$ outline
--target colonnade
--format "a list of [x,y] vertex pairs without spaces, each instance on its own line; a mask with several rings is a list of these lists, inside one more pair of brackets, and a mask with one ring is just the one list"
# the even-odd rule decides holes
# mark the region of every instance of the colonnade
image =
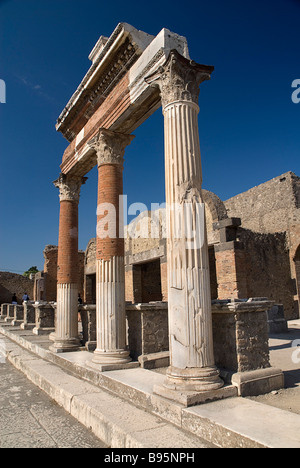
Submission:
[[[165,140],[165,164],[167,219],[168,290],[169,306],[170,365],[165,383],[166,387],[176,390],[208,391],[220,388],[223,384],[214,363],[208,249],[206,234],[204,206],[201,191],[202,177],[198,122],[199,84],[209,78],[214,68],[194,63],[172,50],[166,63],[155,73],[145,78],[148,84],[159,88],[164,116]],[[124,249],[124,237],[120,232],[120,197],[123,193],[123,170],[125,150],[134,136],[100,128],[87,145],[96,153],[98,166],[98,227],[105,218],[109,225],[107,238],[103,233],[103,229],[97,229],[97,272],[96,276],[97,292],[96,308],[97,322],[97,346],[92,361],[93,366],[102,370],[108,365],[112,368],[125,367],[130,363],[130,350],[126,349]],[[58,352],[74,350],[79,348],[77,316],[78,208],[80,189],[86,178],[66,174],[59,177],[55,184],[60,189],[60,219],[58,257],[57,308],[56,329],[51,350]],[[114,207],[116,215],[114,219],[107,218],[109,209],[105,210],[105,205]],[[194,230],[196,235],[190,243]]]

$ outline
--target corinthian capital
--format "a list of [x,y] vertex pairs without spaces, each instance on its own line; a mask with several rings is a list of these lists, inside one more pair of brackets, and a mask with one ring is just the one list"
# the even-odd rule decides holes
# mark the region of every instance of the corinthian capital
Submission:
[[184,57],[175,50],[172,50],[167,60],[163,66],[159,67],[157,71],[145,78],[145,81],[152,86],[160,87],[161,96],[163,109],[169,104],[176,101],[189,101],[198,104],[199,93],[200,91],[199,86],[204,80],[209,80],[214,69],[214,66],[200,65]]
[[55,187],[59,188],[59,193],[60,201],[74,201],[79,203],[80,193],[81,186],[86,182],[87,178],[80,176],[68,176],[64,174],[60,174],[59,178],[52,183],[56,186]]
[[105,129],[100,129],[98,134],[87,144],[96,151],[98,163],[98,167],[106,164],[110,164],[119,165],[123,167],[125,148],[129,145],[134,138],[134,135],[123,134],[115,132]]

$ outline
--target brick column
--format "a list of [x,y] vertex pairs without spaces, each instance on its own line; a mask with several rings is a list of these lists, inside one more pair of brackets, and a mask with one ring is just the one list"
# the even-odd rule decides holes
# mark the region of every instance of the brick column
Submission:
[[122,367],[131,361],[126,345],[125,283],[123,215],[120,205],[120,197],[123,193],[123,156],[126,148],[134,137],[130,135],[117,134],[108,130],[101,129],[98,134],[89,144],[96,152],[98,163],[98,195],[97,228],[96,267],[96,303],[97,325],[97,347],[94,353],[92,365],[100,370]]
[[202,174],[198,124],[198,106],[199,84],[210,77],[214,67],[196,64],[182,56],[176,51],[171,51],[169,58],[159,70],[145,80],[149,83],[160,88],[165,126],[165,161],[166,183],[167,226],[168,288],[170,351],[170,366],[167,372],[167,378],[163,388],[155,388],[156,393],[175,399],[183,392],[206,392],[219,390],[223,385],[214,361],[212,330],[211,299],[208,249],[203,198],[201,189],[202,183]]
[[214,230],[218,230],[220,235],[220,244],[214,245],[216,264],[216,269],[218,288],[218,299],[244,299],[248,297],[247,276],[247,265],[244,244],[237,239],[237,235],[238,229],[241,224],[241,218],[228,218],[214,224]]
[[55,342],[50,348],[53,352],[65,352],[77,350],[80,345],[78,334],[78,208],[81,185],[85,183],[86,178],[75,176],[72,177],[61,174],[60,178],[53,183],[60,190],[60,213],[59,232],[58,255],[57,262],[58,266],[57,283],[57,310],[55,328],[55,332],[51,339]]

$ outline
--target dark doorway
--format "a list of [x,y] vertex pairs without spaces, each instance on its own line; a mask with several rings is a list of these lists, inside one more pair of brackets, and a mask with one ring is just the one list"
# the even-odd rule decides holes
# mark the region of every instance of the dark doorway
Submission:
[[92,274],[90,275],[86,275],[86,279],[85,296],[85,302],[89,304],[96,304],[96,274]]
[[147,303],[155,301],[162,301],[161,273],[160,266],[160,259],[158,259],[153,261],[141,264],[134,265],[133,270],[133,275],[134,303]]

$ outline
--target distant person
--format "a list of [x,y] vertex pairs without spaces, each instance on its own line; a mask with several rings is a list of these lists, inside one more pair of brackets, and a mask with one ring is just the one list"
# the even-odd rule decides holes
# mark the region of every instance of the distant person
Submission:
[[18,305],[17,304],[17,300],[16,293],[14,293],[12,297],[12,304]]
[[83,302],[80,294],[78,294],[78,304],[81,305],[83,304]]
[[30,299],[27,293],[25,292],[22,298],[23,302],[29,301]]

